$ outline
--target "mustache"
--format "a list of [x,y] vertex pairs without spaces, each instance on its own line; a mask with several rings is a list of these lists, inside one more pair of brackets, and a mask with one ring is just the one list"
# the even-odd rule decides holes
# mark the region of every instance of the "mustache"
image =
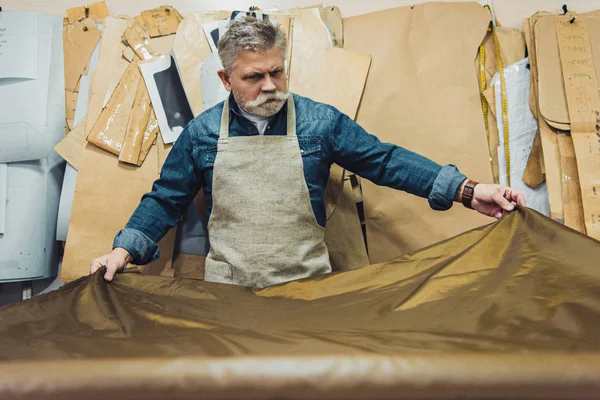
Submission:
[[277,91],[272,93],[261,93],[256,99],[252,101],[248,101],[246,104],[247,107],[258,107],[271,100],[275,100],[277,102],[282,102],[287,101],[290,95],[290,91]]

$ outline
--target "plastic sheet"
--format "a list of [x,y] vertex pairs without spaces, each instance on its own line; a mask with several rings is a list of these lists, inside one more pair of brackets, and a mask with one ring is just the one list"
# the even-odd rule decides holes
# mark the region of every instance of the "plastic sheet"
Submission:
[[128,163],[138,165],[145,132],[150,117],[151,109],[150,99],[145,84],[139,84],[137,90],[127,129],[119,157],[119,160]]
[[[510,65],[504,69],[506,86],[507,103],[508,107],[507,112],[509,124],[509,147],[510,157],[511,187],[525,195],[529,207],[547,216],[550,216],[547,187],[545,183],[534,189],[528,186],[523,180],[524,173],[538,127],[537,123],[529,107],[530,81],[529,59],[525,58],[515,63]],[[507,175],[503,118],[498,117],[496,121],[498,126],[499,138],[498,156],[500,175],[500,184],[508,186]],[[491,83],[495,90],[495,96],[496,116],[502,116],[501,87],[498,72]]]
[[128,126],[129,119],[133,106],[138,85],[141,79],[138,67],[138,63],[135,61],[130,64],[107,105],[102,112],[91,131],[87,139],[91,143],[118,156],[122,149],[124,137]]

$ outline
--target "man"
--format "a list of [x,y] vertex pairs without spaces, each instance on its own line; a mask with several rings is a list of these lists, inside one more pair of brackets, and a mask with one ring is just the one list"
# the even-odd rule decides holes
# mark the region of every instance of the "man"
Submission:
[[469,180],[452,165],[441,166],[428,159],[395,145],[383,143],[333,107],[287,92],[284,65],[286,41],[284,33],[269,22],[249,17],[242,21],[233,21],[219,43],[219,53],[224,69],[217,72],[230,95],[228,100],[206,111],[190,122],[173,147],[151,192],[145,195],[126,226],[115,238],[112,252],[94,260],[91,265],[92,274],[104,265],[108,268],[104,277],[108,282],[129,263],[146,264],[159,257],[157,242],[176,224],[200,188],[204,190],[207,207],[210,250],[206,260],[205,279],[209,281],[259,287],[330,272],[328,252],[324,242],[325,210],[323,195],[331,164],[335,163],[373,182],[427,198],[432,209],[445,210],[458,201],[486,215],[501,218],[502,210],[511,211],[516,204],[526,205],[524,197],[515,191],[498,185],[478,184]]

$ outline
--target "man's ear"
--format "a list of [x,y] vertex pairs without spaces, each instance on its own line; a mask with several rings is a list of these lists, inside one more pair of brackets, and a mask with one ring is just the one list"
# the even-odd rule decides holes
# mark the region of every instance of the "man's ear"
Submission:
[[225,69],[221,69],[217,71],[217,73],[222,82],[224,86],[227,91],[231,91],[231,88],[230,77],[226,70]]

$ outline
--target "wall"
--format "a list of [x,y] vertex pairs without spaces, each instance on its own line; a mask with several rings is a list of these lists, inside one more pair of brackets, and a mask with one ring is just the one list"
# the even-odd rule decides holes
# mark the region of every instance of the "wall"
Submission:
[[[167,4],[172,4],[183,14],[205,10],[232,9],[246,9],[251,5],[258,6],[264,9],[274,8],[285,9],[295,7],[305,7],[320,3],[314,0],[212,0],[105,0],[110,12],[114,14],[127,14],[136,15],[139,11]],[[521,28],[522,20],[540,10],[559,12],[565,0],[492,0],[498,18],[503,26]],[[58,15],[63,15],[66,8],[83,5],[85,1],[69,0],[4,0],[1,5],[5,11],[34,11]],[[369,1],[359,0],[330,0],[322,3],[326,6],[334,4],[340,8],[345,17],[371,12],[383,9],[422,3],[422,0],[411,1],[401,0],[373,0]],[[599,0],[571,0],[568,4],[569,9],[578,12],[584,12],[600,8]],[[90,4],[96,0],[89,0]]]

